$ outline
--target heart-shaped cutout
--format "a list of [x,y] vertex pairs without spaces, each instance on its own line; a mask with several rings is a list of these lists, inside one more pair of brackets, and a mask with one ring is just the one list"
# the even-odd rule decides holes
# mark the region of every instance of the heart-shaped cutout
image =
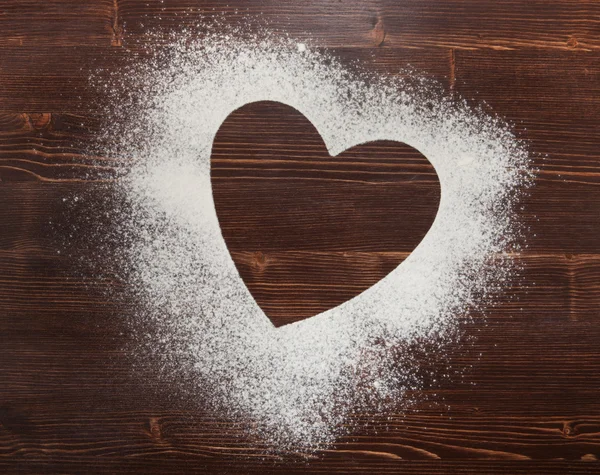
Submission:
[[256,301],[276,327],[305,319],[334,307],[359,294],[379,281],[400,264],[422,240],[434,221],[440,201],[440,184],[433,166],[420,152],[401,142],[379,141],[356,146],[336,156],[330,155],[319,133],[308,119],[294,108],[277,102],[263,101],[245,105],[229,115],[214,138],[211,160],[211,176],[214,201],[223,236],[241,276]]

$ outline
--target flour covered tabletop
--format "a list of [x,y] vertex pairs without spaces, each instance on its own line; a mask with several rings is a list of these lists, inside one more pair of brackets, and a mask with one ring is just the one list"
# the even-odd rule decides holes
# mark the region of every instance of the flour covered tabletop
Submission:
[[[6,0],[0,7],[0,395],[0,464],[6,473],[352,472],[461,473],[597,473],[600,454],[600,257],[597,238],[600,227],[599,157],[600,5],[592,2],[330,2],[223,2],[118,0],[21,2]],[[440,302],[469,302],[461,312],[452,307],[450,332],[413,334],[409,344],[383,349],[392,329],[383,303],[378,314],[387,332],[339,354],[339,342],[352,333],[342,322],[334,328],[311,318],[352,299],[416,257],[410,254],[425,236],[444,198],[444,178],[491,163],[464,154],[455,174],[441,170],[430,150],[416,145],[426,134],[383,146],[336,147],[336,134],[344,134],[342,117],[356,117],[355,96],[334,103],[351,104],[331,127],[290,99],[290,90],[278,97],[254,97],[295,106],[253,104],[235,111],[184,109],[194,101],[195,89],[172,101],[152,101],[165,83],[142,83],[136,74],[145,66],[162,73],[200,43],[208,45],[202,61],[212,62],[236,45],[234,31],[250,42],[271,30],[277,41],[294,43],[294,54],[320,55],[325,68],[335,67],[373,89],[383,77],[412,91],[426,91],[418,117],[435,117],[442,108],[472,111],[474,118],[499,116],[493,127],[505,127],[519,147],[504,152],[515,160],[523,149],[529,158],[513,162],[520,204],[510,211],[513,246],[497,257],[512,270],[488,286],[469,287],[467,279],[455,289],[477,288],[476,295],[446,301],[433,291],[428,309],[438,311]],[[183,239],[182,222],[214,208],[194,201],[196,184],[211,188],[219,227],[232,258],[225,268],[238,270],[262,311],[280,324],[258,319],[228,349],[228,359],[195,359],[204,343],[209,350],[218,346],[216,327],[190,326],[189,302],[223,302],[205,313],[225,307],[237,316],[240,293],[213,296],[179,285],[201,283],[212,267],[187,266],[207,250]],[[177,169],[172,166],[204,139],[202,127],[171,153],[144,169],[143,160],[192,125],[196,114],[215,119],[219,130],[206,180],[194,182],[194,167],[177,175],[179,188],[161,194]],[[331,398],[311,401],[306,382],[322,381],[333,367],[347,384]],[[294,361],[281,342],[306,350],[305,372],[288,372],[284,363]],[[269,380],[289,377],[286,405],[276,403]],[[398,291],[404,306],[415,309],[409,288],[420,286],[413,273]],[[455,125],[490,137],[483,124],[464,115]],[[331,339],[328,355],[343,355],[322,368],[317,362],[326,337]],[[476,226],[464,228],[464,247],[482,241]],[[474,144],[465,137],[435,146],[449,151]],[[311,431],[264,430],[267,412],[280,426]],[[176,93],[181,69],[172,69],[169,90]],[[140,215],[154,199],[164,214]],[[229,395],[237,410],[229,413],[217,393]],[[165,340],[165,329],[177,323],[178,340]],[[373,140],[385,140],[384,126],[367,131]],[[499,201],[489,208],[494,217],[508,211]],[[315,86],[315,98],[326,103],[329,91]],[[199,361],[215,365],[201,368],[203,386],[194,371]],[[254,432],[243,416],[254,407]],[[221,37],[220,50],[211,51],[210,37]],[[139,251],[140,266],[131,266],[132,249]],[[366,129],[357,127],[352,137],[359,143]],[[406,311],[404,322],[425,314]],[[248,334],[261,344],[250,352]],[[331,438],[327,423],[338,424]],[[298,326],[318,332],[292,332]]]

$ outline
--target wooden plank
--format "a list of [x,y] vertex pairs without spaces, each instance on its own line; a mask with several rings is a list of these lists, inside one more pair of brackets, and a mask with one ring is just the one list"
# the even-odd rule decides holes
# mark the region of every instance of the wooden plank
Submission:
[[600,48],[599,31],[600,8],[596,2],[583,2],[575,0],[522,2],[510,0],[500,2],[469,0],[442,1],[438,0],[397,2],[393,0],[365,1],[349,5],[333,0],[322,1],[310,0],[299,4],[290,0],[281,1],[253,0],[238,4],[223,0],[212,0],[199,3],[193,0],[172,0],[168,2],[140,0],[97,0],[82,3],[75,0],[53,0],[45,2],[6,0],[0,11],[0,45],[38,46],[109,45],[118,46],[157,41],[157,36],[147,36],[148,31],[179,32],[183,29],[201,35],[207,24],[216,19],[223,25],[245,25],[254,23],[260,27],[267,26],[325,47],[383,47],[387,46],[417,48],[428,47],[472,49],[514,49],[529,48],[559,50],[575,49],[596,50]]
[[[261,255],[261,266],[256,265],[256,251],[234,251],[234,256],[246,281],[261,305],[276,313],[313,314],[336,305],[375,283],[405,257],[406,253],[366,251],[359,252],[287,251],[266,252]],[[93,257],[89,249],[72,247],[68,256],[58,242],[51,236],[33,242],[25,241],[26,247],[0,251],[0,307],[7,314],[26,316],[41,314],[55,316],[68,311],[86,311],[93,315],[107,313],[101,306],[105,304],[114,312],[116,304],[107,299],[106,291],[112,289],[116,295],[125,290],[123,281],[113,274],[96,275],[97,267],[78,264],[79,259]],[[504,290],[499,306],[490,308],[491,318],[530,322],[537,315],[560,328],[564,325],[594,323],[600,301],[600,256],[593,255],[525,254],[515,258],[517,265],[523,268],[520,278]],[[32,331],[37,320],[32,317],[21,321]],[[357,261],[361,263],[362,273],[356,266]],[[87,242],[86,235],[80,242]],[[95,242],[88,242],[91,248]]]
[[[3,408],[2,415],[7,429],[3,438],[6,442],[0,460],[8,456],[32,459],[44,453],[47,459],[61,458],[73,461],[79,456],[97,456],[110,459],[117,448],[126,458],[137,458],[148,461],[155,460],[167,449],[193,458],[214,459],[229,459],[229,463],[240,462],[260,453],[260,446],[252,447],[234,424],[203,414],[198,414],[194,419],[184,412],[169,412],[159,408],[142,410],[126,406],[112,411],[90,411],[84,419],[74,408],[68,407],[59,414],[44,413],[39,406],[29,403],[35,410],[26,415],[19,411],[18,405],[11,409]],[[390,418],[387,423],[373,415],[363,415],[364,419],[373,418],[380,428],[377,441],[367,429],[363,434],[344,439],[337,445],[337,451],[324,452],[322,462],[343,456],[359,459],[387,461],[392,464],[401,460],[462,459],[484,460],[492,457],[501,460],[547,459],[548,452],[564,460],[581,460],[597,450],[600,419],[596,416],[578,417],[491,417],[479,414],[443,418],[416,413],[397,418]],[[75,392],[76,388],[65,386],[65,393]],[[265,460],[278,461],[276,456],[266,456]]]
[[[88,471],[92,466],[95,473],[106,474],[113,474],[117,472],[134,473],[148,473],[154,471],[163,474],[179,474],[184,466],[186,470],[202,473],[222,473],[226,474],[245,473],[258,474],[283,472],[287,474],[326,473],[354,474],[369,472],[384,474],[402,473],[420,475],[428,472],[443,475],[469,474],[478,475],[482,474],[497,475],[513,474],[518,475],[562,475],[566,473],[574,475],[597,473],[596,464],[585,461],[569,462],[561,461],[413,461],[373,459],[372,454],[356,454],[348,453],[323,460],[315,460],[296,462],[274,462],[270,459],[250,458],[244,461],[229,461],[224,463],[218,459],[209,459],[182,454],[167,453],[159,457],[141,458],[120,458],[113,456],[100,457],[81,455],[68,456],[58,455],[51,458],[38,455],[28,457],[26,463],[19,464],[19,473],[28,474],[36,474],[50,472],[74,472]],[[12,469],[16,465],[6,464],[7,468]]]
[[510,50],[529,48],[548,50],[565,50],[569,49],[598,50],[600,7],[597,2],[564,1],[550,1],[538,0],[527,2],[508,0],[499,1],[487,0],[446,1],[442,0],[423,2],[415,0],[399,3],[392,0],[384,0],[381,17],[391,45],[396,46],[405,45],[436,46],[470,50],[475,49]]
[[[235,251],[314,250],[319,251],[341,251],[364,250],[395,252],[410,252],[412,247],[398,240],[396,232],[401,223],[391,226],[377,216],[392,216],[411,211],[405,207],[406,203],[389,200],[379,202],[380,190],[376,185],[362,182],[361,176],[344,169],[332,170],[324,163],[322,170],[325,178],[317,180],[305,179],[302,168],[290,168],[290,176],[280,179],[258,178],[248,179],[256,173],[252,170],[240,170],[240,175],[214,178],[214,193],[221,206],[228,214],[222,216],[222,225],[232,238],[230,243]],[[600,189],[595,183],[550,180],[540,180],[525,201],[522,217],[530,228],[527,240],[533,252],[554,252],[570,254],[587,254],[597,252],[598,204]],[[60,213],[60,199],[79,195],[93,201],[93,193],[85,189],[87,177],[104,177],[111,174],[110,163],[102,162],[102,169],[90,169],[84,158],[71,161],[68,156],[59,154],[46,162],[43,153],[28,153],[30,158],[16,158],[22,152],[1,152],[0,157],[0,170],[3,183],[0,189],[6,204],[24,203],[26,215],[16,215],[8,208],[0,209],[0,214],[6,222],[19,222],[21,226],[48,213],[48,203],[53,203],[53,213]],[[327,220],[316,212],[304,217],[302,223],[297,223],[282,203],[293,207],[295,198],[284,190],[292,187],[303,187],[328,196],[331,204],[324,210]],[[365,217],[372,231],[354,229],[348,222],[351,204],[365,216],[372,210],[377,212],[371,218]],[[31,236],[14,234],[21,228],[7,228],[0,237],[3,246],[14,246],[23,240],[31,240]],[[255,228],[254,224],[259,221],[273,232],[279,229],[279,239],[270,239],[268,234]],[[258,189],[262,190],[241,208],[241,196],[251,195]],[[327,233],[332,227],[342,232],[333,243]],[[328,192],[331,184],[335,184],[337,191],[335,197]],[[99,197],[107,192],[97,187]],[[51,181],[46,187],[40,181],[40,175],[43,182]],[[382,163],[381,174],[388,168]],[[52,180],[60,180],[52,186]]]
[[[598,88],[600,71],[598,53],[559,51],[547,52],[532,50],[513,52],[478,52],[456,51],[452,54],[435,48],[416,50],[397,48],[341,48],[333,49],[334,55],[350,66],[355,61],[363,62],[364,67],[375,72],[397,74],[409,66],[425,75],[437,80],[448,89],[458,88],[457,92],[475,103],[486,101],[499,113],[512,119],[519,125],[537,124],[541,126],[570,128],[585,125],[571,120],[573,115],[587,119],[593,118],[598,106]],[[0,110],[7,112],[84,112],[88,114],[102,102],[102,90],[93,86],[89,77],[95,75],[100,82],[129,62],[150,57],[153,53],[143,48],[77,47],[3,47],[0,57]]]
[[[234,251],[266,252],[288,250],[306,250],[334,252],[360,251],[395,252],[411,252],[412,247],[397,239],[396,232],[405,224],[394,221],[393,226],[382,222],[383,217],[409,212],[403,203],[374,201],[379,191],[366,184],[344,182],[338,186],[338,195],[328,197],[335,204],[306,216],[301,223],[297,223],[283,206],[276,206],[276,198],[291,204],[292,197],[280,190],[286,186],[308,186],[301,178],[278,180],[272,187],[267,179],[252,185],[243,180],[215,180],[215,194],[228,214],[221,217],[222,225],[230,235],[230,245]],[[541,182],[525,203],[525,211],[521,212],[530,228],[527,243],[531,251],[570,254],[592,254],[597,252],[596,230],[598,225],[597,204],[600,193],[596,185],[561,183],[552,186]],[[27,245],[40,245],[48,239],[44,236],[52,217],[64,216],[68,206],[61,199],[72,201],[76,195],[83,200],[78,206],[79,219],[84,220],[86,211],[101,214],[110,210],[110,187],[86,188],[85,181],[78,180],[68,183],[13,182],[12,171],[0,187],[0,195],[6,205],[0,211],[0,220],[13,224],[0,234],[0,246],[5,249]],[[371,217],[367,220],[375,229],[364,234],[348,222],[350,204],[354,206],[365,216],[371,210],[382,218]],[[235,207],[243,188],[249,193],[260,184],[275,195],[260,194],[242,209]],[[327,191],[327,182],[310,183],[315,193]],[[333,227],[341,232],[335,242],[327,239],[327,234]],[[21,206],[22,214],[13,214],[8,205]],[[253,228],[256,222],[261,222],[264,232]],[[250,204],[254,212],[247,216],[240,211],[250,211]],[[264,218],[266,210],[272,212],[271,218]],[[278,240],[272,237],[275,230],[280,234]],[[245,233],[243,240],[235,230]],[[118,216],[113,215],[106,224]]]

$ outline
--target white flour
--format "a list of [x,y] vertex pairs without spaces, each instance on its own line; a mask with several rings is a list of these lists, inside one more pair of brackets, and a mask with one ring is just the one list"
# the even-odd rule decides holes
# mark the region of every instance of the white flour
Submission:
[[[227,34],[211,34],[198,41],[179,41],[149,63],[132,67],[126,82],[117,85],[133,90],[125,105],[114,109],[114,117],[123,123],[123,113],[141,120],[125,120],[109,153],[132,158],[118,183],[130,206],[121,215],[130,281],[140,303],[139,317],[131,324],[140,329],[140,341],[150,343],[163,366],[161,376],[175,384],[178,376],[221,411],[238,420],[249,421],[255,433],[277,450],[295,447],[311,450],[331,444],[342,432],[350,410],[385,410],[386,400],[402,401],[414,363],[394,357],[399,349],[418,341],[442,341],[456,329],[458,317],[477,305],[509,275],[508,259],[498,259],[514,248],[513,198],[529,177],[529,154],[504,123],[437,95],[426,81],[379,78],[347,71],[332,58],[307,45],[268,36],[249,38],[234,32]],[[279,101],[298,109],[315,125],[333,155],[361,143],[384,139],[404,142],[418,149],[432,162],[440,178],[442,193],[438,215],[428,234],[410,256],[385,279],[352,300],[312,318],[276,330],[246,289],[223,241],[213,202],[210,178],[210,157],[213,138],[227,115],[244,104],[264,100]]]

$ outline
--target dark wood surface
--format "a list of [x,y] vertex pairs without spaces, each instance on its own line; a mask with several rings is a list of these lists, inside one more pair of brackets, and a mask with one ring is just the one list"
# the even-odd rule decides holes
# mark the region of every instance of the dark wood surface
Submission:
[[[0,4],[0,469],[7,473],[86,473],[277,472],[468,473],[600,473],[600,155],[600,3],[592,1],[339,1],[302,2],[253,0],[236,5],[232,2],[181,0],[87,0],[3,0]],[[200,19],[225,13],[225,22],[245,21],[243,15],[260,16],[277,28],[331,49],[346,63],[360,58],[372,70],[395,74],[409,64],[440,82],[449,93],[482,103],[513,122],[518,133],[529,142],[541,172],[521,214],[531,229],[529,247],[519,258],[524,276],[510,285],[504,299],[486,309],[487,319],[465,325],[465,343],[452,350],[439,372],[454,368],[460,372],[415,396],[415,407],[388,420],[380,414],[360,414],[355,417],[374,420],[374,425],[309,461],[263,455],[233,424],[201,409],[192,409],[171,398],[158,379],[133,377],[127,353],[126,303],[106,299],[104,289],[118,285],[112,279],[83,273],[68,255],[57,253],[63,243],[49,222],[64,219],[63,197],[75,192],[94,194],[93,161],[82,152],[100,133],[102,119],[92,105],[99,98],[87,79],[91,70],[118,71],[132,53],[146,54],[152,40],[143,33],[154,26],[173,32],[185,26],[202,30]],[[247,192],[284,167],[289,186],[304,187],[307,174],[321,177],[314,191],[343,204],[344,186],[362,180],[367,169],[346,162],[338,167],[304,167],[290,161],[273,168],[259,159],[252,167],[228,167],[226,161],[214,162],[215,197],[234,257],[246,281],[273,316],[287,311],[301,317],[340,302],[388,271],[411,251],[384,229],[371,230],[377,212],[387,212],[386,203],[368,200],[353,224],[367,228],[335,241],[327,239],[327,232],[348,226],[349,210],[331,214],[325,227],[318,213],[303,208],[303,222],[317,230],[313,246],[298,237],[298,226],[278,226],[277,202],[266,198],[242,203],[234,180],[246,175]],[[293,282],[300,287],[298,298],[286,291]],[[105,172],[115,165],[115,157],[104,160]],[[252,229],[255,222],[270,226],[259,233]],[[372,165],[376,171],[389,170],[383,161]],[[255,236],[244,246],[239,233]],[[245,215],[236,235],[235,217]]]
[[373,142],[357,146],[331,157],[318,131],[299,111],[279,103],[265,101],[247,105],[237,110],[226,119],[214,139],[211,161],[211,175],[215,205],[224,238],[240,273],[257,302],[277,327],[313,316],[338,305],[372,286],[400,264],[425,236],[436,216],[440,198],[440,185],[435,169],[421,153],[406,144],[388,141]]

